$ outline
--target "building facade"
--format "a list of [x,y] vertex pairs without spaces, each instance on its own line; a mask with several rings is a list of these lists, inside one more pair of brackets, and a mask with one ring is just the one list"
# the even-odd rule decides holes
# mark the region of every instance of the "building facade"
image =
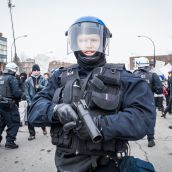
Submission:
[[72,63],[68,63],[54,60],[55,61],[53,61],[49,63],[48,72],[51,73],[52,73],[52,71],[61,67],[67,67],[71,65],[72,65]]
[[0,71],[3,71],[5,66],[7,62],[7,38],[3,37],[2,33],[0,33]]
[[24,60],[26,61],[20,62],[20,66],[21,72],[26,72],[28,76],[31,72],[32,71],[32,67],[35,63],[35,59],[27,58],[29,59]]

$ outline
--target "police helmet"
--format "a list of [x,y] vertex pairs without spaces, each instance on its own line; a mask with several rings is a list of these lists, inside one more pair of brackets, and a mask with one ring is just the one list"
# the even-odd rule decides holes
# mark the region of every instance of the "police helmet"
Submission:
[[5,67],[6,70],[10,70],[14,72],[17,72],[18,68],[18,66],[13,62],[9,62],[11,63],[8,63]]
[[[96,42],[98,42],[97,45],[98,45],[95,50],[100,53],[107,54],[108,54],[108,50],[109,40],[112,36],[112,35],[109,30],[106,26],[103,21],[98,18],[90,16],[86,16],[78,19],[72,24],[66,33],[66,36],[68,36],[68,45],[67,49],[68,54],[72,52],[83,51],[86,47],[88,43],[88,42],[91,44],[96,44]],[[89,38],[88,35],[91,37],[89,41],[88,41]],[[79,45],[80,43],[80,47]]]
[[136,65],[138,68],[142,68],[147,67],[150,65],[149,60],[145,57],[141,57],[137,59],[136,60]]

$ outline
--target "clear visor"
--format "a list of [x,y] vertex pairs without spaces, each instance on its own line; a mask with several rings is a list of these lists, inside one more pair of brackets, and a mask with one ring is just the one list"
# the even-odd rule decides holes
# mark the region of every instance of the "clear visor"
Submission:
[[68,54],[72,52],[79,51],[86,52],[89,56],[89,54],[91,55],[96,52],[100,52],[103,53],[104,51],[103,40],[104,42],[103,37],[104,26],[101,25],[96,23],[85,22],[83,23],[78,23],[71,26],[68,32],[68,50]]

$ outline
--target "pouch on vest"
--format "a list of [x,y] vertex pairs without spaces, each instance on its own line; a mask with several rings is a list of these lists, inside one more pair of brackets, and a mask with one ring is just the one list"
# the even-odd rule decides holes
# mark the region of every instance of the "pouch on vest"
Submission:
[[120,96],[119,91],[119,86],[112,86],[114,87],[109,86],[106,84],[100,79],[96,76],[95,75],[91,81],[90,79],[89,85],[89,89],[86,93],[84,98],[85,98],[86,101],[89,108],[92,109],[96,108],[97,107],[104,110],[113,110],[117,109],[117,108],[119,104],[119,100]]
[[89,100],[87,101],[88,103],[89,108],[92,109],[96,107],[99,107],[100,109],[107,110],[113,110],[117,109],[119,103],[118,99],[119,101],[119,95],[117,95],[106,93],[100,93],[95,91],[91,91],[93,92],[90,92]]
[[133,156],[127,156],[123,158],[120,164],[119,169],[120,172],[155,172],[155,170],[153,164],[149,162],[142,160],[138,158],[134,158]]

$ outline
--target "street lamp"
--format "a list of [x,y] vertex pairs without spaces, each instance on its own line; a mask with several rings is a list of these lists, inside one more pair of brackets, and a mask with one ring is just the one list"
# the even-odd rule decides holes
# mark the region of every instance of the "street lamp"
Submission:
[[16,50],[15,37],[14,27],[13,20],[12,12],[12,8],[16,6],[12,4],[11,1],[11,0],[8,1],[8,5],[10,12],[10,16],[12,28],[13,37],[13,41],[15,52],[16,55]]
[[[12,55],[12,49],[14,44],[14,46],[17,39],[19,39],[19,38],[27,37],[28,35],[22,35],[22,36],[19,36],[15,38],[14,41],[12,42],[12,44],[11,44],[11,62],[12,62],[12,57],[13,55]],[[15,48],[15,57],[17,56],[17,53]],[[16,47],[15,47],[16,48]]]
[[154,56],[154,61],[153,66],[155,67],[156,62],[155,53],[155,46],[154,42],[151,38],[147,36],[143,36],[139,35],[138,37],[143,37],[148,39],[152,42],[153,46],[153,50],[154,54],[153,52]]

